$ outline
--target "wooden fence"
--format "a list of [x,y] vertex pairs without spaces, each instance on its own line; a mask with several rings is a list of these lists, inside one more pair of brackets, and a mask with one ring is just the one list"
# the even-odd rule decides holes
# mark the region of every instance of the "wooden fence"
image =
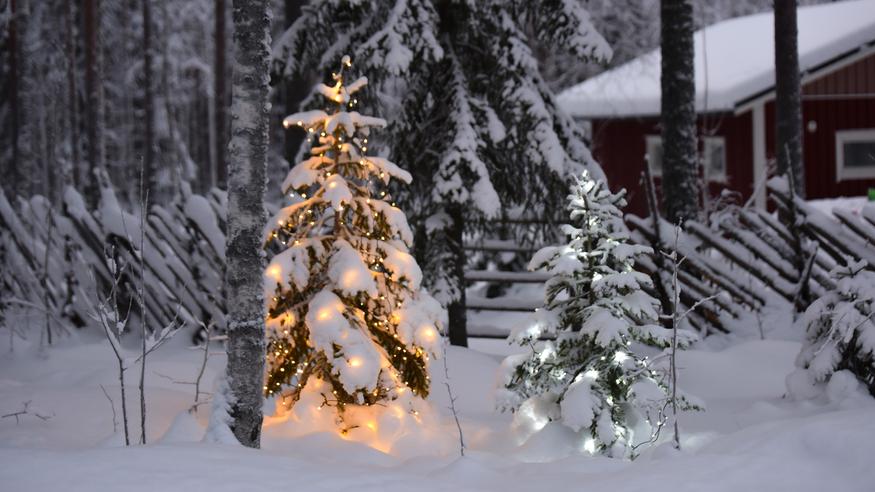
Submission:
[[[875,266],[875,204],[868,204],[857,214],[837,209],[826,215],[798,197],[792,202],[785,182],[776,179],[769,182],[769,194],[777,213],[747,208],[733,208],[711,217],[710,224],[690,222],[677,238],[677,251],[684,259],[679,275],[682,304],[686,310],[702,299],[725,293],[699,305],[689,317],[690,324],[703,333],[731,331],[734,322],[775,302],[794,303],[800,290],[800,253],[786,218],[795,212],[799,231],[814,253],[804,278],[813,297],[834,287],[828,271],[851,260],[863,259]],[[0,310],[17,305],[48,312],[57,325],[89,325],[98,298],[106,293],[113,281],[109,264],[125,265],[122,283],[128,297],[138,282],[140,255],[139,217],[111,209],[87,211],[79,194],[68,189],[62,209],[54,209],[41,196],[13,203],[0,191]],[[201,322],[223,329],[225,309],[223,291],[225,194],[216,190],[204,196],[190,195],[181,202],[150,206],[142,236],[148,328],[158,330],[178,316],[195,330]],[[509,220],[505,238],[469,241],[463,246],[467,255],[517,254],[515,271],[469,268],[464,272],[467,283],[483,282],[504,287],[516,284],[543,284],[548,274],[524,271],[522,267],[545,240],[543,235],[528,236],[528,242],[512,238],[528,226],[543,228],[534,221]],[[629,215],[626,219],[634,242],[668,252],[675,249],[675,230],[669,223]],[[530,312],[541,305],[542,299],[472,296],[467,296],[467,311]],[[666,272],[657,256],[650,256],[636,266],[654,279],[653,297],[665,300]],[[486,328],[471,325],[467,330],[470,337],[505,337],[510,327]]]
[[[3,254],[0,292],[7,309],[17,305],[48,312],[61,330],[65,326],[82,326],[93,322],[96,305],[109,291],[114,282],[110,264],[119,265],[122,300],[130,299],[142,273],[147,325],[150,330],[158,330],[178,318],[196,331],[201,323],[212,323],[219,329],[223,328],[225,310],[222,292],[224,264],[224,227],[225,193],[216,190],[204,196],[190,195],[183,202],[150,207],[140,236],[140,219],[113,206],[97,211],[86,210],[81,195],[68,188],[62,209],[53,209],[44,198],[38,197],[13,203],[0,191],[0,250]],[[102,190],[110,204],[115,202],[110,190]]]
[[[858,215],[838,208],[827,215],[796,196],[793,202],[801,237],[809,246],[801,252],[794,248],[794,233],[787,223],[792,213],[790,194],[785,181],[773,178],[768,185],[769,195],[776,212],[742,207],[733,207],[712,216],[710,224],[689,221],[675,239],[675,227],[664,221],[630,215],[625,218],[633,241],[667,253],[676,250],[683,259],[679,271],[680,298],[683,309],[690,309],[701,299],[711,299],[696,306],[688,318],[691,325],[702,333],[728,332],[745,314],[760,311],[769,304],[797,302],[801,288],[800,269],[811,295],[815,298],[835,286],[828,271],[851,260],[867,260],[870,268],[875,266],[875,203],[866,204]],[[545,282],[548,277],[543,272],[470,270],[465,272],[467,282],[487,282],[504,285]],[[541,305],[541,298],[524,301],[502,299],[472,298],[466,306],[469,310],[530,312]],[[649,293],[664,303],[670,284],[664,261],[652,255],[637,263],[637,268],[651,276],[655,286]],[[467,250],[524,254],[531,255],[537,248],[522,246],[511,240],[484,240],[466,246]],[[469,326],[469,336],[477,338],[499,338],[507,334],[490,327]],[[810,253],[814,253],[812,258],[799,258]]]

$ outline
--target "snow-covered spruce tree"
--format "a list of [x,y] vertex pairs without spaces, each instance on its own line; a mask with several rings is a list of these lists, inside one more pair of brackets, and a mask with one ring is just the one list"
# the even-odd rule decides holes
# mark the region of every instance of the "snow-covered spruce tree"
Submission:
[[[666,348],[671,344],[672,331],[658,325],[658,302],[644,291],[652,284],[648,276],[633,269],[636,257],[650,252],[650,248],[629,243],[619,208],[625,204],[622,194],[612,194],[603,180],[595,180],[585,172],[577,181],[569,198],[570,224],[562,227],[570,240],[567,245],[543,248],[533,256],[529,268],[544,270],[554,275],[548,282],[544,308],[538,311],[536,323],[513,334],[511,338],[524,346],[532,347],[532,353],[507,358],[502,366],[504,390],[500,392],[499,406],[539,422],[541,427],[549,421],[558,421],[581,435],[584,450],[616,456],[629,456],[634,445],[653,439],[664,421],[665,409],[669,400],[666,374],[659,364],[651,364],[640,352],[640,344]],[[696,337],[692,332],[679,330],[678,347],[688,346]],[[542,335],[554,335],[556,340],[535,344]],[[682,400],[681,408],[691,406]]]
[[[417,236],[416,256],[426,273],[425,283],[442,303],[451,306],[450,323],[451,339],[464,339],[464,312],[457,309],[463,292],[461,230],[487,229],[493,225],[481,218],[498,216],[514,206],[525,206],[529,212],[550,218],[560,211],[567,180],[587,166],[595,176],[602,175],[584,144],[580,130],[560,108],[540,74],[525,32],[531,32],[544,45],[570,53],[578,60],[604,61],[611,56],[610,48],[591,23],[579,0],[488,0],[472,2],[437,0],[382,0],[365,2],[337,0],[329,2],[311,2],[274,47],[274,72],[277,78],[305,75],[313,68],[326,75],[339,54],[350,53],[358,68],[372,76],[372,91],[358,100],[362,108],[390,116],[388,131],[372,143],[373,148],[391,149],[390,158],[398,162],[415,162],[413,185],[395,194],[409,213]],[[454,261],[426,261],[433,258],[450,258]]]
[[[831,273],[836,280],[836,287],[813,302],[798,321],[806,331],[806,341],[796,361],[797,370],[788,377],[788,389],[793,397],[802,398],[816,396],[824,386],[833,386],[838,392],[852,380],[847,370],[866,386],[870,394],[875,395],[875,272],[867,268],[865,260],[836,268]],[[838,376],[841,380],[832,383]]]
[[286,126],[296,125],[306,129],[311,136],[310,157],[297,164],[289,173],[282,187],[293,203],[274,216],[267,246],[279,251],[266,270],[266,289],[272,297],[268,311],[267,395],[283,395],[283,401],[295,403],[309,383],[320,391],[324,405],[335,406],[341,419],[346,405],[370,405],[396,399],[413,411],[416,397],[425,398],[429,391],[429,358],[440,355],[440,331],[444,315],[441,306],[420,288],[422,272],[408,250],[413,238],[403,212],[394,205],[386,187],[392,177],[409,184],[410,174],[384,158],[367,155],[370,128],[386,126],[385,120],[353,112],[367,79],[362,77],[347,84],[343,72],[351,66],[349,58],[344,56],[341,69],[333,75],[334,86],[319,84],[317,89],[333,106],[328,111],[314,110],[290,115],[283,121]]

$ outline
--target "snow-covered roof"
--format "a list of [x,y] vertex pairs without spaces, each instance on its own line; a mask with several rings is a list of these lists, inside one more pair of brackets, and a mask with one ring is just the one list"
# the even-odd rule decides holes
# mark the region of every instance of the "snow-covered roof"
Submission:
[[[771,90],[774,85],[774,28],[772,11],[723,21],[698,31],[694,34],[697,111],[731,111],[751,97]],[[660,75],[661,55],[658,49],[568,89],[559,95],[560,104],[573,116],[588,118],[657,115],[660,111]],[[797,11],[799,60],[802,73],[816,68],[838,57],[875,41],[875,0],[857,0],[801,7]]]

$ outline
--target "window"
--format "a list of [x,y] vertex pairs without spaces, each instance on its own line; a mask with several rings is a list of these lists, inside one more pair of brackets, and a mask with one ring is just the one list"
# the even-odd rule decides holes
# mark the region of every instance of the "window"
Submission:
[[703,142],[703,162],[706,178],[710,181],[717,181],[724,182],[726,179],[726,158],[725,137],[704,137]]
[[663,151],[662,140],[660,136],[652,135],[646,135],[646,147],[645,160],[649,163],[651,171],[653,177],[662,177],[662,169]]
[[[709,181],[726,181],[726,158],[725,137],[704,137],[702,149],[703,155],[703,163],[706,175]],[[645,157],[646,161],[650,163],[651,170],[654,177],[661,177],[663,169],[663,148],[661,136],[651,135],[646,135],[646,152]]]
[[860,129],[856,130],[844,130],[836,132],[836,175],[837,181],[860,179],[875,178],[875,129]]

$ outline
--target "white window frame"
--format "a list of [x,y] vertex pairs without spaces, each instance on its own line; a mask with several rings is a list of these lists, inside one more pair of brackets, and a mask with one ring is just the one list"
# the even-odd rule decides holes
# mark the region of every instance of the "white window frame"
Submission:
[[659,167],[654,166],[652,162],[650,162],[650,156],[652,155],[654,147],[658,146],[662,149],[662,138],[658,135],[645,135],[645,162],[650,168],[652,177],[656,178],[662,176],[662,160],[660,159]]
[[[703,145],[702,148],[703,164],[706,177],[709,182],[718,182],[725,183],[727,180],[727,169],[728,163],[726,159],[726,140],[724,136],[711,136],[702,138]],[[723,155],[724,169],[720,172],[715,174],[712,170],[712,165],[710,161],[710,147],[720,144],[723,149]],[[648,164],[652,164],[649,157],[653,154],[653,149],[657,146],[662,147],[662,139],[660,135],[645,135],[645,159]],[[653,177],[661,178],[663,173],[662,161],[658,167],[651,165],[651,170]]]
[[865,129],[841,130],[835,132],[836,158],[836,182],[844,181],[866,179],[871,179],[875,178],[875,165],[858,168],[847,169],[844,165],[844,144],[851,142],[870,142],[875,143],[875,128],[869,128]]
[[[726,183],[727,179],[727,168],[728,164],[726,156],[726,139],[722,136],[708,136],[702,138],[703,142],[702,150],[703,154],[703,167],[706,179],[710,182]],[[714,173],[710,149],[716,145],[722,146],[723,162],[723,168],[720,172]]]

